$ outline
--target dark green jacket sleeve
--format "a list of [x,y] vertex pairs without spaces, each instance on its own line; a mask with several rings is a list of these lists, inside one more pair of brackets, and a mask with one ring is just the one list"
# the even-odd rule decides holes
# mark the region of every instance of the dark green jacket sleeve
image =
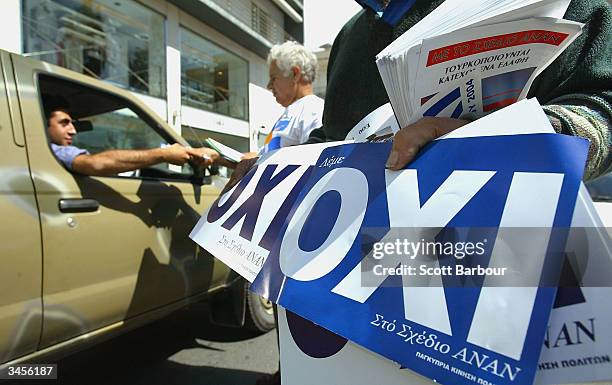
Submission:
[[556,131],[560,133],[584,137],[590,142],[588,160],[585,170],[585,179],[591,179],[611,171],[612,161],[610,124],[612,116],[612,9],[606,0],[572,0],[564,19],[578,21],[585,24],[581,35],[536,79],[529,92],[529,97],[536,97],[543,106]]
[[612,88],[612,43],[610,39],[612,31],[612,11],[606,0],[572,0],[564,18],[570,20],[577,21],[585,24],[582,34],[534,81],[529,93],[529,97],[537,97],[541,104],[546,104],[550,101],[563,95],[582,93],[599,94],[609,99]]

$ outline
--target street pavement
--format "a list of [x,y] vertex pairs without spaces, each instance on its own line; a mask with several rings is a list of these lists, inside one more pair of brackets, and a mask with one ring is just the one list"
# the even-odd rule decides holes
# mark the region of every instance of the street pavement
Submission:
[[[208,319],[208,307],[204,304],[197,304],[188,309],[182,310],[154,323],[58,361],[58,380],[32,381],[36,385],[50,384],[75,385],[163,385],[253,385],[257,379],[275,372],[278,367],[278,350],[275,330],[262,335],[244,330],[211,325]],[[25,381],[18,381],[15,385],[25,385]]]

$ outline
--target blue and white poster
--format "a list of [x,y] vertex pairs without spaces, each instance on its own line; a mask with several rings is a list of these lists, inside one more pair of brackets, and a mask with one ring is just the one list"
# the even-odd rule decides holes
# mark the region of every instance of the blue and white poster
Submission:
[[[257,277],[255,288],[282,305],[376,353],[371,367],[387,367],[378,364],[381,355],[440,383],[532,383],[555,291],[552,286],[538,289],[533,283],[560,270],[560,258],[551,258],[556,230],[569,226],[587,145],[580,139],[533,133],[551,130],[548,121],[535,101],[524,101],[461,128],[429,147],[409,169],[394,173],[383,170],[389,148],[384,145],[308,145],[273,152],[236,186],[215,203],[193,230],[190,237],[252,282]],[[532,271],[529,288],[521,287],[502,276],[459,281],[477,283],[462,289],[454,277],[431,276],[425,283],[417,277],[382,277],[384,282],[361,284],[364,276],[357,267],[365,259],[361,234],[387,228],[445,229],[467,226],[499,229],[490,236],[486,256],[474,260],[481,268],[510,267],[517,271]],[[515,267],[501,247],[517,234],[509,228],[537,227],[537,238],[524,233],[515,252]],[[350,341],[342,351],[352,356],[369,357]],[[441,258],[423,262],[431,270],[446,268]],[[387,264],[400,263],[392,258],[382,258]],[[410,234],[417,244],[422,233]],[[400,378],[413,372],[402,369]]]
[[[567,228],[570,224],[585,161],[587,144],[584,140],[558,135],[539,134],[501,137],[446,139],[428,146],[408,169],[398,172],[385,171],[384,167],[390,144],[350,144],[324,149],[288,214],[264,265],[252,286],[253,290],[306,318],[358,344],[438,382],[445,384],[467,383],[529,384],[533,381],[548,319],[556,291],[554,287],[536,287],[547,273],[559,272],[562,260],[550,250],[557,233],[551,230]],[[497,236],[493,234],[486,253],[480,257],[478,266],[484,269],[516,263],[503,258],[505,242],[496,242],[504,228],[526,228],[551,229],[525,240],[521,253],[536,281],[535,287],[504,287],[504,277],[482,277],[481,287],[447,287],[446,277],[432,273],[427,284],[412,286],[404,281],[419,280],[409,275],[382,276],[379,283],[362,285],[363,257],[360,234],[366,228],[499,228]],[[387,266],[400,265],[402,261],[393,254]]]
[[560,285],[546,332],[535,384],[544,385],[575,383],[590,381],[607,381],[606,385],[611,385],[612,375],[612,311],[610,306],[612,273],[612,242],[610,238],[610,228],[606,228],[601,221],[585,187],[583,186],[577,202],[572,223],[572,230],[569,235],[566,248],[566,257]]

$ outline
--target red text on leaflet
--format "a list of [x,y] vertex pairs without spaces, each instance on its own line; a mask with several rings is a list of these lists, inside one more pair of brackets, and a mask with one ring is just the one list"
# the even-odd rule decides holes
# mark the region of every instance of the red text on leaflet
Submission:
[[534,43],[548,44],[558,46],[567,38],[568,34],[551,31],[539,30],[530,30],[507,34],[494,36],[463,42],[433,50],[429,52],[427,63],[428,67],[433,65],[484,52],[510,47]]

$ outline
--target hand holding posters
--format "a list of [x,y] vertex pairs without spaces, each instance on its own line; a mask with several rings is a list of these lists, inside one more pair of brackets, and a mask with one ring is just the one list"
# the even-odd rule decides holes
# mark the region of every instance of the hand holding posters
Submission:
[[[400,277],[391,277],[400,283],[390,287],[360,287],[359,281],[346,280],[362,258],[356,236],[361,227],[395,227],[399,221],[403,227],[490,226],[538,226],[544,228],[569,226],[582,170],[585,146],[582,140],[553,135],[526,135],[521,137],[448,139],[432,145],[410,168],[394,175],[383,170],[388,150],[386,145],[356,144],[324,149],[296,195],[291,188],[274,190],[302,165],[268,164],[265,170],[252,174],[252,194],[228,194],[201,219],[206,222],[194,230],[195,236],[216,231],[214,224],[260,247],[266,246],[271,254],[255,284],[260,292],[277,298],[281,304],[343,336],[442,383],[470,383],[456,371],[476,372],[479,377],[494,383],[531,383],[554,294],[554,289],[484,287],[480,290],[451,287],[403,287]],[[267,198],[280,208],[270,214],[266,222],[254,221],[261,229],[256,230],[250,215],[260,213]],[[392,205],[403,200],[415,215],[394,217],[401,208]],[[541,257],[538,271],[555,270],[555,260]],[[451,205],[436,204],[440,196],[456,198]],[[246,178],[235,190],[247,191],[250,181]],[[524,104],[522,113],[514,116],[527,116],[534,111]],[[522,156],[525,150],[532,154],[536,148],[540,158]],[[490,254],[482,266],[494,262],[495,253]],[[421,218],[408,224],[400,222],[408,218]],[[282,218],[282,225],[273,225],[275,218]],[[292,259],[283,257],[283,246]],[[266,242],[266,234],[271,235],[272,245]],[[498,333],[499,325],[504,325],[504,333]],[[543,241],[544,251],[548,243],[546,236]],[[476,123],[489,124],[486,118]],[[437,223],[428,223],[434,217]]]
[[[586,287],[562,288],[557,294],[545,336],[535,383],[542,385],[565,384],[592,381],[610,380],[612,376],[612,331],[607,325],[612,325],[612,313],[609,306],[609,299],[612,294],[609,284],[612,273],[612,243],[596,212],[586,189],[582,186],[572,221],[572,231],[568,240],[567,253],[573,256],[569,273],[582,282]],[[338,345],[335,339],[330,339],[315,326],[292,325],[281,310],[279,317],[281,356],[281,366],[285,369],[283,373],[283,383],[302,385],[331,382],[335,385],[368,385],[374,383],[389,385],[411,384],[423,382],[423,378],[410,371],[400,370],[399,366],[348,341],[341,348],[326,355],[313,357],[311,350],[303,348],[303,340],[317,340],[318,351],[329,351],[329,345]],[[498,111],[496,126],[472,124],[463,127],[440,139],[483,136],[516,135],[553,132],[544,115],[531,115],[532,124],[516,126],[512,119],[512,109]],[[302,336],[294,329],[306,329],[307,337]],[[306,378],[303,373],[310,373]]]

